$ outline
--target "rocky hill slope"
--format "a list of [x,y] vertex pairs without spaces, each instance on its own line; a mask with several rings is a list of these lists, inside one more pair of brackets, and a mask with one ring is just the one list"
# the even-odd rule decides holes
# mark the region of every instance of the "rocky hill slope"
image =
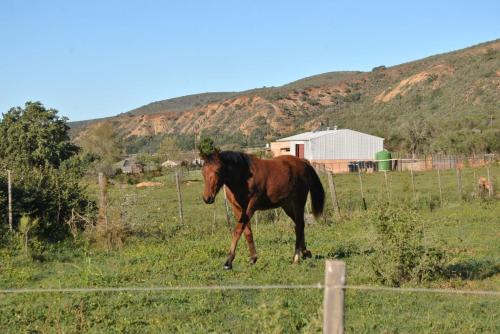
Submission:
[[[498,150],[499,133],[497,123],[500,113],[500,39],[468,48],[391,67],[379,66],[368,72],[331,72],[307,78],[279,87],[264,88],[241,92],[199,94],[156,102],[107,119],[72,123],[73,136],[77,140],[85,136],[89,129],[103,123],[113,130],[136,150],[141,150],[141,144],[154,143],[166,135],[175,135],[181,138],[192,138],[194,133],[213,136],[223,144],[252,145],[261,144],[285,135],[315,128],[336,125],[361,131],[384,137],[390,149],[420,152],[429,151],[468,153]],[[192,141],[184,140],[184,145],[187,149]]]

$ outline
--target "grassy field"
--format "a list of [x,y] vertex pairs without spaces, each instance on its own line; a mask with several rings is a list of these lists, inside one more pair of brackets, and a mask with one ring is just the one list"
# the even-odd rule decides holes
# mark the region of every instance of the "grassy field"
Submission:
[[[260,212],[254,232],[259,259],[255,267],[248,264],[248,252],[244,240],[240,241],[233,271],[223,271],[222,266],[230,243],[230,234],[225,219],[223,196],[218,196],[215,206],[204,205],[201,200],[202,182],[198,171],[184,175],[182,184],[185,220],[182,225],[178,218],[177,197],[172,175],[157,178],[164,186],[138,189],[131,185],[110,184],[110,220],[126,225],[126,238],[122,246],[109,250],[97,243],[91,243],[85,235],[59,244],[43,246],[35,260],[26,258],[21,252],[4,247],[0,249],[0,288],[62,287],[195,286],[205,285],[308,284],[322,283],[324,277],[324,262],[326,258],[341,258],[347,262],[348,284],[378,285],[370,265],[370,258],[375,236],[374,228],[370,222],[377,202],[381,198],[415,207],[425,228],[425,243],[440,244],[451,254],[446,273],[442,278],[421,284],[409,283],[405,286],[491,290],[500,291],[500,206],[498,200],[473,199],[475,177],[487,174],[484,169],[462,171],[463,195],[458,195],[455,170],[442,172],[443,204],[441,209],[436,171],[415,173],[415,195],[412,191],[410,173],[390,172],[389,193],[385,190],[384,174],[362,175],[368,210],[362,209],[357,175],[340,175],[335,177],[343,220],[334,220],[329,196],[325,220],[311,221],[306,227],[306,242],[314,257],[295,265],[291,264],[294,244],[293,224],[279,211]],[[0,333],[36,332],[76,333],[81,332],[122,332],[133,333],[156,332],[312,333],[321,332],[323,291],[318,289],[300,290],[131,292],[0,294]],[[496,333],[500,332],[500,298],[496,296],[474,296],[420,293],[370,292],[347,290],[346,295],[346,333]],[[88,189],[91,194],[97,194],[96,185],[91,183]],[[499,180],[500,168],[494,167],[491,172]]]

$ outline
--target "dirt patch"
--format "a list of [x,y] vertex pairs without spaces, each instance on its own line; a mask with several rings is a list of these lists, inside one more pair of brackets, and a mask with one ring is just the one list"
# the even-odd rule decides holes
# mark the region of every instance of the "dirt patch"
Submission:
[[162,183],[158,182],[153,182],[145,181],[147,182],[142,182],[137,184],[136,187],[137,188],[149,187],[153,187],[162,186]]
[[399,95],[404,95],[415,85],[426,80],[434,81],[441,76],[446,75],[453,75],[453,68],[450,66],[445,64],[441,64],[433,67],[427,71],[420,72],[405,79],[399,82],[399,83],[395,88],[387,90],[383,92],[375,98],[375,102],[387,102]]

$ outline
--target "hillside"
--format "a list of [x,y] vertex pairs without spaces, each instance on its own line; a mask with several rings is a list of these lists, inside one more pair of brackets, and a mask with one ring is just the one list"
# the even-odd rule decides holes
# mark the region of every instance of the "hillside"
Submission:
[[384,137],[388,148],[394,150],[421,153],[430,151],[448,153],[469,153],[500,150],[500,135],[497,124],[500,114],[500,39],[468,48],[391,67],[379,66],[368,72],[331,72],[302,79],[280,87],[263,88],[236,93],[208,93],[188,96],[156,102],[107,119],[72,123],[73,137],[78,141],[86,136],[88,129],[103,123],[114,129],[119,137],[123,138],[130,151],[153,150],[164,135],[175,135],[182,139],[183,148],[190,148],[194,132],[214,136],[220,143],[245,146],[260,144],[292,133],[324,126],[336,125],[361,131]]

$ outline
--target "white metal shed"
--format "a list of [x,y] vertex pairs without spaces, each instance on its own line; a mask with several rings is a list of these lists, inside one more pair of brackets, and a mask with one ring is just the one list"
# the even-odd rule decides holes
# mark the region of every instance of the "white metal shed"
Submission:
[[305,158],[312,161],[317,160],[374,160],[376,152],[383,150],[383,138],[348,129],[339,129],[337,130],[329,130],[303,133],[277,140],[281,145],[288,141],[289,145],[289,151],[287,150],[285,154],[293,155]]

